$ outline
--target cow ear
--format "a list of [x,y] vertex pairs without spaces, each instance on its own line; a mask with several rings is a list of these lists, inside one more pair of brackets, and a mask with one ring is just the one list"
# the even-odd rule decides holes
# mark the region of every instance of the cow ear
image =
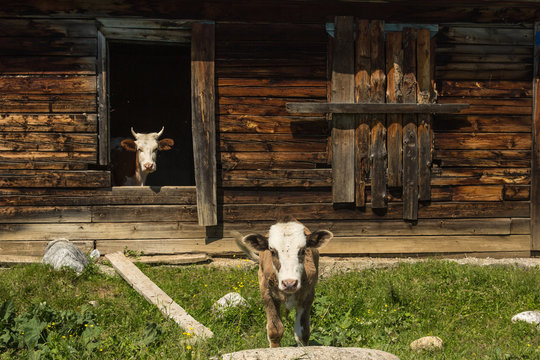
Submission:
[[258,252],[263,251],[268,249],[268,240],[266,237],[259,234],[250,234],[242,238],[242,242],[247,246],[253,249]]
[[333,235],[330,231],[326,230],[319,230],[312,233],[307,236],[307,247],[318,248],[325,246],[333,237]]
[[138,149],[137,148],[135,141],[131,139],[123,139],[121,143],[122,148],[126,149],[125,150],[134,152]]
[[164,138],[166,139],[161,139],[159,142],[159,148],[157,148],[161,151],[170,150],[174,144],[174,140],[169,138]]

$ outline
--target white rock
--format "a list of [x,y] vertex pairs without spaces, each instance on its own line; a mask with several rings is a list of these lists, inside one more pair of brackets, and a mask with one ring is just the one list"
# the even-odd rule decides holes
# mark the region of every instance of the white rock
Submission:
[[442,349],[443,345],[443,343],[442,339],[436,336],[427,336],[418,339],[414,341],[410,344],[410,348],[413,350],[419,351],[424,350],[433,350]]
[[228,309],[232,307],[246,306],[247,302],[240,294],[235,292],[232,292],[225,295],[214,303],[212,307],[212,313],[223,313]]
[[316,346],[311,346],[307,347],[287,347],[275,348],[253,349],[223,355],[222,360],[297,360],[301,359],[306,360],[400,360],[396,356],[383,351],[370,349],[349,347],[342,348],[338,347]]
[[94,249],[89,255],[89,257],[93,260],[99,259],[100,255],[101,255],[98,249]]
[[74,269],[78,275],[83,271],[86,265],[88,265],[88,259],[78,247],[65,238],[61,238],[49,242],[46,248],[45,253],[42,259],[42,263],[52,265],[55,270],[58,270],[63,267],[68,267]]
[[526,311],[515,315],[512,317],[512,321],[515,322],[520,321],[524,321],[531,324],[540,324],[540,312],[538,311]]

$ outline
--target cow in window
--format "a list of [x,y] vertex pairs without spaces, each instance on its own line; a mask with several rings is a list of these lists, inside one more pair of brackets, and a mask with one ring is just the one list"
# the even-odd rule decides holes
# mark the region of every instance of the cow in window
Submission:
[[158,151],[163,151],[171,149],[174,144],[173,140],[169,138],[158,140],[164,131],[164,126],[159,132],[145,133],[136,133],[131,127],[131,132],[135,140],[131,139],[123,139],[115,138],[111,140],[111,156],[113,179],[113,185],[120,186],[144,186],[148,174],[156,171],[157,167],[156,160]]
[[259,261],[259,270],[258,274],[260,290],[264,304],[267,317],[267,335],[271,347],[279,347],[284,330],[280,314],[281,303],[289,310],[296,308],[296,321],[294,327],[294,332],[297,343],[304,346],[308,345],[310,333],[310,312],[315,293],[315,288],[318,278],[319,248],[327,244],[334,235],[329,231],[321,230],[311,233],[304,225],[292,218],[288,217],[271,226],[267,235],[253,234],[242,237],[237,234],[236,241],[239,247],[247,254],[250,259]]

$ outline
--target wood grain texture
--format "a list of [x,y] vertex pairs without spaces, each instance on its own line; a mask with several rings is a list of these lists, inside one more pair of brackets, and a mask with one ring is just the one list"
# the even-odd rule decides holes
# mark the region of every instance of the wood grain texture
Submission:
[[[387,80],[386,103],[398,103],[403,101],[401,89],[403,74],[402,32],[391,32],[386,34],[386,74]],[[388,161],[388,187],[402,187],[403,165],[402,138],[403,134],[402,114],[387,114],[387,121],[388,130],[387,135]]]
[[[355,126],[354,115],[333,114],[332,141],[332,186],[334,203],[355,203]],[[354,65],[354,22],[353,17],[345,17],[339,16],[335,18],[336,30],[334,41],[334,50],[332,58],[332,102],[346,102],[351,103],[355,101],[354,90],[355,80]]]
[[195,178],[197,186],[197,204],[199,224],[206,226],[217,225],[217,184],[215,106],[215,74],[214,70],[215,48],[215,24],[194,23],[192,29],[191,67],[192,79],[192,125],[195,162]]

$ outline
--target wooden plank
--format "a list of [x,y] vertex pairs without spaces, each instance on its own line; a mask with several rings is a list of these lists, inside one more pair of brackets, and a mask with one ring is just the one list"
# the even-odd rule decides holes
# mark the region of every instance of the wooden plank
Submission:
[[279,169],[313,169],[318,167],[318,165],[327,166],[328,156],[328,152],[314,152],[310,153],[306,152],[295,153],[291,152],[287,153],[265,152],[251,152],[247,153],[237,152],[232,153],[224,152],[220,153],[222,167],[226,170],[240,169],[245,170],[252,169],[266,169],[270,170]]
[[194,337],[201,338],[209,338],[213,336],[212,331],[197,321],[190,315],[145,275],[130,261],[120,252],[115,253],[110,253],[105,256],[112,264],[116,271],[140,294],[149,302],[157,306],[166,317],[172,319],[186,331],[192,333]]
[[0,76],[0,93],[47,94],[64,94],[87,93],[96,93],[96,81],[95,77],[87,76],[26,76]]
[[[406,113],[403,117],[403,196],[404,206],[403,219],[414,221],[418,219],[418,150],[417,127],[417,119],[416,115]],[[408,28],[403,29],[403,81],[402,90],[404,102],[415,103],[417,98],[416,77],[416,33],[414,29]]]
[[0,43],[0,53],[9,56],[62,56],[79,57],[96,56],[96,38],[65,38],[36,36],[34,37],[3,37]]
[[478,167],[470,168],[463,167],[459,168],[445,168],[436,174],[434,174],[433,181],[433,186],[447,186],[493,184],[500,184],[523,185],[529,184],[531,179],[530,174],[531,173],[529,168],[508,168],[496,167],[492,168]]
[[276,134],[280,133],[291,134],[316,135],[323,135],[327,136],[329,132],[329,125],[324,116],[313,117],[281,116],[262,116],[240,115],[219,115],[218,128],[219,133],[259,133]]
[[326,187],[330,188],[332,184],[332,174],[331,169],[307,169],[305,170],[299,169],[281,170],[244,170],[222,171],[221,178],[223,187],[302,187],[307,188],[322,187]]
[[531,44],[533,35],[530,29],[516,29],[514,28],[508,29],[489,27],[482,28],[463,26],[442,26],[437,34],[439,43],[445,43],[474,44],[499,45],[520,45],[527,46]]
[[[401,90],[403,71],[402,32],[390,32],[386,34],[386,66],[387,80],[386,103],[398,103],[403,101]],[[388,129],[387,136],[388,160],[388,187],[402,187],[403,160],[402,143],[403,127],[401,114],[387,114]]]
[[97,72],[96,77],[97,81],[97,99],[98,133],[98,164],[105,166],[110,163],[110,148],[109,144],[110,140],[109,125],[109,103],[108,80],[109,57],[107,44],[107,40],[102,32],[98,30],[97,37],[97,46],[98,50],[97,55]]
[[105,205],[101,206],[93,206],[91,210],[92,212],[92,222],[136,222],[177,221],[192,222],[197,220],[197,206],[189,205],[149,205],[145,206],[129,205]]
[[64,133],[23,133],[14,132],[12,133],[4,133],[0,134],[0,151],[65,151],[88,152],[96,152],[96,136],[92,134]]
[[513,115],[436,115],[433,122],[434,131],[439,132],[447,131],[450,132],[468,132],[472,133],[493,132],[531,133],[531,120],[530,116],[522,115],[515,116]]
[[[16,262],[21,261],[30,261],[29,257],[37,258],[39,263],[40,262],[45,252],[45,250],[49,241],[0,241],[0,263],[3,259],[7,261],[12,261]],[[94,248],[94,241],[73,241],[73,243],[85,253],[90,253]]]
[[[370,149],[371,167],[370,172],[372,201],[371,206],[376,209],[385,209],[387,205],[387,157],[388,155],[386,145],[386,114],[371,114],[371,145]],[[370,90],[371,101],[374,103],[385,103],[386,78],[386,65],[384,52],[385,48],[384,41],[384,22],[375,20],[370,22],[371,38],[371,67]]]
[[327,141],[327,137],[319,136],[311,136],[307,137],[302,134],[233,134],[222,133],[220,136],[220,141],[219,145],[220,151],[231,152],[254,151],[289,152],[299,152],[303,151],[310,152],[322,152],[326,151]]
[[434,158],[443,168],[454,167],[515,167],[519,168],[530,167],[531,155],[530,150],[457,150],[435,149],[434,154]]
[[23,131],[32,132],[53,132],[57,133],[72,132],[96,132],[97,126],[97,118],[96,114],[56,114],[52,115],[38,114],[21,114],[5,113],[0,115],[0,132],[19,132]]
[[532,74],[532,69],[528,64],[517,70],[502,69],[498,65],[495,69],[487,70],[448,70],[444,71],[437,68],[437,79],[442,80],[475,80],[486,81],[495,80],[493,81],[507,80],[524,81],[531,78]]
[[122,41],[144,41],[168,43],[179,44],[189,44],[191,41],[191,31],[178,29],[154,29],[132,28],[101,27],[100,32],[108,39]]
[[434,140],[435,146],[438,149],[466,149],[477,150],[484,149],[488,150],[507,149],[531,149],[532,143],[531,136],[526,133],[442,133],[438,133]]
[[[353,115],[333,114],[332,142],[332,187],[334,203],[355,203],[355,122]],[[354,102],[354,73],[354,17],[336,16],[335,23],[336,27],[332,60],[332,102]]]
[[15,75],[34,74],[53,75],[69,74],[88,75],[95,75],[96,71],[96,56],[78,57],[56,56],[3,56],[0,65],[0,72],[4,75],[12,74]]
[[[355,103],[365,103],[370,101],[370,85],[371,63],[371,38],[368,20],[358,20],[356,24],[357,28],[355,44]],[[369,154],[371,133],[369,119],[369,115],[356,115],[355,146],[355,205],[358,207],[365,207],[366,201],[365,187],[368,181],[368,176],[370,169],[370,163]]]
[[25,151],[23,152],[0,152],[0,169],[6,170],[27,169],[45,169],[68,170],[85,170],[88,166],[88,164],[96,162],[97,157],[95,152],[42,152]]
[[28,95],[20,94],[10,94],[2,94],[3,101],[0,104],[0,112],[29,113],[51,113],[55,112],[64,113],[96,113],[96,98],[95,94],[61,94],[63,95],[33,94]]
[[438,114],[445,113],[452,113],[463,112],[463,110],[469,108],[469,104],[465,103],[429,104],[403,103],[394,104],[390,103],[381,104],[367,103],[360,103],[356,104],[350,103],[325,103],[319,102],[317,103],[286,103],[286,110],[290,113],[298,114],[307,113],[327,113],[350,114],[359,114],[363,113],[376,114],[392,114],[407,113],[411,114],[426,113]]
[[33,206],[11,206],[9,207],[0,207],[0,223],[10,224],[21,223],[33,223],[31,222],[48,223],[90,222],[91,218],[90,208],[82,206],[69,207],[61,206],[52,207],[50,206],[43,206],[39,207]]
[[208,262],[211,258],[206,254],[203,253],[199,254],[188,254],[170,255],[166,255],[140,256],[133,259],[133,262],[137,263],[154,264],[184,265],[189,264]]
[[[433,136],[432,138],[432,116],[428,114],[418,114],[418,193],[419,201],[429,201],[431,198],[431,177]],[[432,95],[432,90],[431,67],[430,63],[431,57],[431,41],[429,29],[419,29],[417,32],[417,71],[418,103],[429,103],[433,102]]]
[[193,140],[195,159],[195,178],[197,186],[197,204],[199,224],[206,226],[217,225],[217,180],[216,157],[215,94],[214,64],[215,54],[215,24],[194,23],[192,30],[191,57],[192,89],[192,120]]
[[438,83],[439,96],[485,97],[514,98],[519,97],[532,97],[532,87],[530,82],[526,81],[459,81],[443,80]]
[[27,19],[23,18],[4,18],[0,24],[0,33],[2,37],[54,37],[58,38],[65,37],[78,38],[76,37],[95,38],[96,34],[95,20],[77,20],[42,18],[44,19],[32,18]]
[[78,171],[36,170],[13,170],[8,173],[3,172],[0,176],[0,187],[27,187],[31,188],[40,187],[81,187],[86,188],[107,187],[111,187],[111,177],[109,171],[91,170]]
[[531,250],[535,252],[540,251],[540,143],[540,79],[540,50],[538,34],[540,30],[540,22],[536,22],[534,26],[535,39],[534,54],[534,59],[535,73],[533,77],[533,97],[534,101],[533,106],[532,133],[532,154],[531,175],[532,179],[531,190]]
[[234,96],[246,97],[250,96],[273,97],[285,97],[312,98],[326,98],[327,92],[326,86],[313,86],[309,87],[291,86],[277,86],[273,85],[265,86],[244,86],[240,85],[234,86],[222,86],[218,84],[218,92],[219,96],[231,97]]
[[[399,254],[403,253],[412,254],[424,253],[429,254],[440,253],[521,252],[530,251],[530,235],[462,235],[454,236],[442,235],[440,236],[366,236],[334,237],[332,241],[320,251],[322,255],[348,255]],[[224,255],[241,254],[232,238],[220,238],[208,243],[203,240],[169,240],[97,241],[96,246],[104,251],[109,252],[115,249],[120,252],[125,248],[136,251],[142,251],[146,254],[176,254],[188,252],[206,252],[213,255]]]

